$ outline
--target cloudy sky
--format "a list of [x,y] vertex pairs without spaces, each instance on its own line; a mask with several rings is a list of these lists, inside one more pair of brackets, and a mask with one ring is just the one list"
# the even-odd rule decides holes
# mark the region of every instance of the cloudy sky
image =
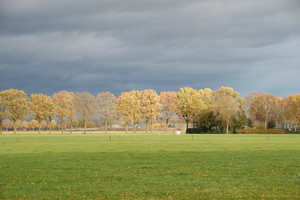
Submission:
[[216,89],[221,86],[231,86],[243,96],[252,91],[264,91],[283,97],[293,93],[300,93],[300,0],[153,0],[0,0],[0,90],[14,88],[23,90],[28,93],[44,93],[50,95],[61,90],[78,91],[88,91],[94,94],[105,91],[109,91],[117,95],[121,92],[133,90],[154,89],[158,92],[171,90],[176,91],[181,87],[189,86],[198,89],[207,88]]

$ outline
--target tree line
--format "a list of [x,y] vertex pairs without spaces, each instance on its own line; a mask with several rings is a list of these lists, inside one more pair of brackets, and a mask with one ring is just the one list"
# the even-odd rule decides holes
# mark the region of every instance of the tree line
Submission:
[[186,122],[187,131],[190,124],[204,132],[218,131],[228,133],[233,130],[247,127],[258,128],[271,128],[281,124],[283,128],[287,128],[286,124],[293,123],[293,128],[296,130],[300,117],[300,94],[294,94],[290,95],[285,98],[278,97],[268,93],[260,92],[254,92],[249,94],[244,98],[240,97],[239,93],[232,88],[223,86],[213,91],[208,88],[199,90],[189,87],[180,88],[177,92],[171,91],[158,93],[154,90],[148,89],[141,91],[135,90],[121,93],[118,97],[109,92],[101,92],[95,96],[88,92],[79,92],[61,91],[49,96],[41,93],[28,96],[24,91],[16,89],[12,89],[0,91],[0,131],[2,132],[4,122],[11,121],[15,133],[18,127],[32,127],[37,126],[40,133],[42,127],[47,126],[50,132],[58,123],[63,134],[67,127],[72,132],[76,122],[80,121],[84,128],[85,134],[87,125],[97,118],[102,120],[106,133],[108,126],[114,121],[122,124],[127,131],[130,124],[136,132],[137,125],[141,124],[145,124],[147,133],[150,126],[152,130],[158,120],[164,121],[166,131],[171,121],[182,119]]

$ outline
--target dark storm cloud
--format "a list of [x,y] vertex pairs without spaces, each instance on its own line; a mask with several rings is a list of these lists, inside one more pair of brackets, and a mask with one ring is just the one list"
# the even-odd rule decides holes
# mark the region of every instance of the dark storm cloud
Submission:
[[190,86],[198,89],[207,87],[215,89],[223,85],[233,87],[244,95],[253,90],[262,90],[282,96],[299,91],[298,79],[300,74],[300,28],[299,24],[300,14],[300,2],[296,0],[226,0],[204,0],[196,1],[156,0],[152,1],[140,0],[90,0],[86,1],[76,0],[72,1],[56,0],[49,1],[35,0],[5,0],[0,2],[0,89],[16,88],[23,89],[27,92],[41,92],[49,94],[65,89],[73,91],[87,90],[95,94],[101,91],[110,91],[118,94],[123,91],[151,88],[158,91],[169,90],[177,90],[181,87]]

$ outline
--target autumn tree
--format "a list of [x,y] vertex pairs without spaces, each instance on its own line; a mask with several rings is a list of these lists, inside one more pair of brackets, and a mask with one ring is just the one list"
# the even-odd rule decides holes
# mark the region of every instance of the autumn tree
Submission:
[[239,93],[235,91],[230,87],[226,87],[222,86],[214,92],[213,96],[212,105],[213,111],[217,118],[225,124],[226,130],[227,135],[229,131],[229,126],[233,124],[233,120],[234,118],[242,108],[242,100],[238,97]]
[[203,109],[201,113],[200,112],[198,116],[197,123],[198,127],[202,129],[205,132],[210,130],[214,127],[216,127],[219,122],[215,117],[214,113],[213,112],[212,107],[213,91],[209,88],[204,88],[206,89],[201,89],[198,91],[200,95],[201,100],[203,101],[205,105],[205,109]]
[[161,107],[162,118],[165,119],[166,125],[166,131],[168,131],[168,129],[169,123],[172,118],[176,117],[177,103],[177,93],[175,92],[161,92],[160,95],[160,102],[162,106]]
[[97,95],[96,100],[99,112],[100,112],[101,116],[104,120],[105,126],[105,133],[107,133],[107,128],[109,120],[111,119],[113,115],[114,108],[113,106],[116,100],[116,96],[113,94],[109,92],[102,92]]
[[29,122],[29,126],[33,131],[39,127],[39,122],[36,120],[32,120]]
[[245,112],[247,117],[252,121],[254,121],[254,120],[250,114],[250,109],[253,109],[251,108],[252,102],[259,96],[261,96],[267,93],[259,91],[254,91],[256,92],[252,92],[246,95],[244,99],[243,109]]
[[122,119],[125,123],[125,127],[127,133],[128,130],[128,126],[129,124],[133,124],[134,130],[135,133],[136,131],[136,126],[140,121],[141,117],[140,108],[140,91],[132,90],[134,91],[127,92],[123,92],[117,99],[114,105],[115,112],[115,116],[120,119]]
[[70,126],[70,133],[74,132],[73,131],[73,126],[74,122],[73,122],[75,118],[76,114],[75,96],[73,92],[69,92],[68,97],[68,102],[69,100],[68,107],[67,118],[68,118]]
[[[72,92],[64,91],[60,91],[60,92],[53,94],[53,99],[54,103],[56,106],[56,114],[59,119],[61,123],[61,128],[62,134],[64,130],[65,120],[69,119],[71,121],[70,124],[72,124],[72,122],[76,114],[75,107],[75,102],[74,95]],[[52,119],[49,119],[49,121],[50,123]],[[72,131],[72,125],[71,127],[71,133]]]
[[140,93],[140,110],[141,116],[144,120],[145,118],[146,127],[146,131],[148,134],[148,127],[150,121],[151,123],[151,133],[153,130],[153,122],[160,114],[161,107],[159,95],[154,90],[150,89],[146,89]]
[[239,100],[238,95],[239,97],[239,93],[233,90],[233,88],[227,87],[222,87],[220,88],[214,92],[212,104],[213,111],[217,118],[225,124],[226,130],[227,135],[229,131],[229,127],[233,122],[233,118],[237,115],[241,108],[241,100]]
[[41,130],[42,121],[47,119],[54,114],[54,106],[53,99],[50,97],[44,94],[31,94],[30,99],[30,107],[33,112],[33,115],[35,118],[39,123],[39,132],[40,134]]
[[286,105],[286,101],[284,101],[284,99],[280,97],[275,97],[274,111],[274,113],[273,120],[276,126],[278,125],[282,125],[282,127],[284,127],[284,123],[288,122],[287,121],[286,115],[284,114],[286,114],[286,110],[287,106]]
[[252,121],[256,121],[261,123],[264,124],[264,128],[267,129],[268,127],[268,123],[273,119],[274,115],[274,110],[276,102],[276,97],[272,95],[267,93],[264,93],[260,95],[254,98],[254,99],[249,106],[249,111],[250,117]]
[[54,120],[50,120],[52,121],[48,122],[49,133],[51,134],[52,130],[57,126],[57,122]]
[[0,134],[2,134],[3,128],[2,126],[4,118],[6,113],[7,107],[7,103],[8,103],[6,99],[6,95],[4,94],[7,92],[1,91],[0,92]]
[[29,122],[25,121],[22,121],[22,126],[23,130],[27,131],[26,130],[29,128]]
[[180,88],[180,89],[177,94],[178,104],[178,108],[177,112],[179,116],[180,114],[186,122],[186,129],[187,131],[189,127],[188,126],[190,122],[191,121],[197,117],[201,112],[203,110],[207,107],[206,106],[201,98],[200,93],[196,90],[190,87],[186,87],[184,88]]
[[16,133],[16,128],[17,130],[16,124],[17,126],[16,122],[27,115],[28,111],[28,99],[27,95],[24,91],[15,89],[11,89],[3,91],[2,98],[4,99],[5,103],[7,116],[12,120],[14,129],[14,133]]
[[300,118],[300,94],[293,94],[286,97],[286,101],[288,105],[288,107],[286,109],[286,114],[289,121],[295,123],[295,127],[294,125],[295,131],[297,130],[297,126],[299,122]]
[[85,91],[83,92],[79,92],[75,93],[75,103],[76,109],[84,123],[84,133],[86,133],[87,124],[92,118],[92,116],[95,112],[96,108],[96,104],[95,97],[90,93]]
[[3,122],[3,128],[7,130],[6,131],[10,128],[13,128],[13,123],[10,121],[12,120],[7,119],[3,120],[2,124]]

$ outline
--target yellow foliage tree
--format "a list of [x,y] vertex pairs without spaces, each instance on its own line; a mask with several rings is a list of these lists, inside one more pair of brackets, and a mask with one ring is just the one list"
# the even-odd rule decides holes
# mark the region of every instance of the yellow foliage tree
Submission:
[[50,135],[52,131],[57,125],[57,122],[55,120],[51,120],[48,124],[49,131]]
[[13,128],[13,123],[10,121],[12,120],[6,119],[4,120],[3,121],[3,126],[5,130],[6,128],[6,132],[9,128]]
[[249,107],[249,111],[250,117],[252,121],[256,121],[260,122],[264,124],[264,128],[267,129],[268,127],[268,123],[274,118],[274,114],[276,106],[277,100],[276,102],[276,97],[270,94],[266,93],[262,93],[262,94],[254,98],[251,103]]
[[183,117],[183,118],[186,122],[186,130],[188,130],[188,126],[190,122],[191,121],[197,117],[205,108],[206,110],[206,106],[204,102],[201,98],[200,93],[196,90],[190,87],[183,87],[185,88],[180,88],[180,89],[177,94],[178,102],[178,108],[177,113]]
[[[146,125],[146,133],[148,133],[148,125],[150,121],[152,125],[155,119],[156,120],[157,117],[160,116],[161,107],[159,95],[154,90],[150,89],[146,89],[140,93],[140,109],[141,117],[145,119]],[[153,124],[151,127],[151,133],[153,130]]]
[[31,94],[30,99],[30,107],[33,112],[33,115],[35,118],[39,123],[39,132],[40,134],[41,130],[42,121],[47,119],[54,114],[54,107],[53,99],[50,97],[44,94]]
[[166,131],[168,131],[168,128],[170,120],[176,116],[176,111],[178,106],[177,103],[177,93],[175,92],[161,92],[160,95],[160,99],[162,116],[165,120],[166,124],[165,123]]
[[3,91],[2,97],[6,108],[5,112],[10,119],[12,120],[14,129],[14,133],[16,133],[16,128],[17,130],[16,124],[17,126],[16,122],[27,115],[29,107],[28,104],[28,99],[27,95],[24,91],[15,89],[11,89]]
[[29,122],[25,121],[22,121],[22,126],[23,130],[25,130],[26,132],[27,128],[29,128]]
[[295,127],[294,125],[295,131],[297,130],[297,126],[299,122],[300,118],[300,94],[293,94],[286,97],[286,101],[288,105],[288,107],[286,107],[286,113],[287,117],[291,122],[295,123]]
[[222,87],[220,88],[214,92],[213,96],[212,105],[212,109],[217,118],[218,119],[224,123],[226,127],[226,131],[227,135],[229,131],[229,125],[231,125],[233,117],[236,116],[241,109],[241,105],[242,101],[238,98],[239,94],[239,93],[234,91],[233,88],[227,87]]
[[4,91],[0,91],[0,134],[2,134],[3,128],[3,121],[6,113],[7,107],[7,103],[8,103],[6,99],[6,96]]
[[98,108],[102,118],[104,119],[105,125],[105,132],[106,134],[107,130],[108,123],[110,119],[113,115],[114,108],[113,107],[114,104],[116,100],[116,96],[113,94],[109,92],[101,92],[103,93],[99,93],[96,98]]
[[29,126],[33,131],[39,127],[39,122],[36,120],[32,120],[29,122]]
[[[53,100],[56,107],[56,114],[59,119],[61,122],[61,130],[63,134],[65,121],[68,117],[69,118],[71,126],[71,133],[72,131],[72,122],[74,118],[76,113],[75,106],[75,102],[74,95],[72,92],[66,91],[60,91],[60,92],[53,94]],[[48,120],[51,121],[51,120],[52,119]]]
[[135,133],[136,131],[136,126],[140,121],[141,117],[140,108],[140,91],[132,90],[134,91],[127,92],[123,92],[117,99],[114,105],[115,113],[116,117],[125,121],[126,133],[128,130],[128,126],[129,124],[133,124],[134,130]]
[[79,92],[75,93],[75,104],[77,112],[79,113],[84,123],[84,133],[86,133],[87,123],[88,125],[89,120],[91,120],[92,116],[95,112],[96,108],[96,104],[95,97],[90,93],[85,91],[83,92]]

